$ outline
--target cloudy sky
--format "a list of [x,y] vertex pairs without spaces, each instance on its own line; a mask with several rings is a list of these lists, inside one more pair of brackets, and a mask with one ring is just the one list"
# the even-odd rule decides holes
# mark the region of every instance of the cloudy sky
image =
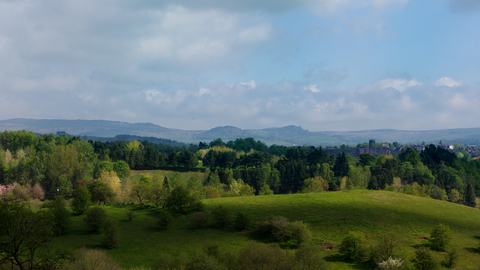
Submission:
[[480,127],[480,1],[476,0],[170,0],[155,1],[105,0],[60,1],[51,0],[0,0],[0,119],[23,118],[62,119],[100,119],[130,122],[149,122],[170,128],[191,129],[208,129],[218,126],[230,125],[251,129],[296,125],[312,131],[381,129],[386,128],[419,130],[470,127]]

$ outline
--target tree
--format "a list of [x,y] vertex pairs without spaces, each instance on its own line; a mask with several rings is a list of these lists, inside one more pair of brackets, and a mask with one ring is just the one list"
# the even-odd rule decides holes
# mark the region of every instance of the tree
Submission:
[[[50,251],[47,247],[51,240],[52,236],[53,216],[49,211],[40,211],[35,213],[23,204],[17,202],[5,203],[0,201],[0,265],[4,263],[9,263],[19,269],[38,269],[42,268],[49,269],[58,269],[58,263],[65,258],[60,254]],[[39,256],[39,251],[43,251],[43,256]]]
[[143,206],[145,205],[146,201],[150,198],[151,194],[151,189],[150,185],[144,182],[139,182],[133,186],[131,190],[130,197],[134,200],[138,201]]
[[335,162],[334,169],[333,169],[335,177],[340,177],[348,176],[349,172],[349,165],[346,157],[345,152],[342,152],[337,158]]
[[184,213],[185,212],[184,208],[188,206],[192,201],[192,199],[188,190],[183,186],[176,186],[171,192],[167,199],[167,206],[168,208],[172,207],[176,207],[179,208],[180,212]]
[[476,199],[474,188],[472,185],[472,183],[468,183],[467,186],[465,194],[465,205],[472,207],[475,207],[476,205],[475,199]]
[[81,215],[86,211],[87,211],[91,203],[91,196],[88,190],[85,186],[81,186],[76,190],[76,194],[71,204],[72,211],[76,214]]
[[431,233],[430,240],[432,248],[439,251],[446,251],[446,249],[450,242],[452,238],[453,233],[452,232],[448,226],[443,224],[436,225],[433,229]]
[[168,193],[168,189],[160,184],[155,184],[151,187],[150,200],[151,202],[155,204],[156,207],[159,207],[161,205],[163,209],[166,205],[167,199],[169,194]]
[[130,176],[131,175],[131,171],[130,168],[127,163],[123,160],[118,160],[120,161],[115,162],[113,166],[113,169],[116,173],[118,177],[122,180]]
[[421,247],[415,251],[415,256],[413,260],[412,260],[414,264],[414,269],[423,270],[434,270],[439,268],[438,264],[435,260],[430,250],[424,247]]
[[102,241],[102,245],[106,248],[110,249],[115,247],[118,245],[119,241],[119,232],[118,227],[116,223],[116,221],[111,218],[107,218],[104,223],[103,226],[104,233]]
[[102,228],[107,217],[106,215],[106,211],[103,209],[97,206],[88,210],[86,213],[86,217],[84,219],[85,222],[89,231],[95,233],[99,233],[101,228]]
[[106,201],[113,199],[115,196],[115,194],[110,186],[104,183],[97,181],[95,183],[88,185],[89,193],[90,191],[92,201],[94,202],[98,202],[99,206],[102,201],[105,206]]
[[66,202],[63,196],[57,196],[55,200],[51,202],[51,206],[50,211],[52,214],[54,218],[53,231],[54,234],[58,236],[63,235],[70,226],[71,225],[71,221],[70,219],[71,215],[70,211],[66,208]]
[[340,253],[346,256],[350,259],[355,261],[359,261],[363,259],[364,258],[366,254],[365,249],[365,245],[364,247],[366,240],[364,234],[360,232],[349,232],[342,240],[342,241],[339,248]]

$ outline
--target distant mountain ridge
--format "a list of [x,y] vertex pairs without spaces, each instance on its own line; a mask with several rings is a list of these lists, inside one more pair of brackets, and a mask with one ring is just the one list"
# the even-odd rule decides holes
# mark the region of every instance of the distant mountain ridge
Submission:
[[26,130],[38,133],[55,133],[62,130],[69,134],[93,137],[107,137],[112,138],[121,134],[125,135],[162,138],[187,143],[197,143],[201,141],[209,141],[219,138],[226,141],[250,137],[268,144],[293,145],[336,145],[347,144],[354,145],[374,139],[378,142],[397,142],[402,143],[437,142],[441,140],[447,143],[451,141],[470,144],[480,144],[480,128],[473,128],[415,131],[387,129],[356,131],[333,131],[311,132],[300,127],[292,125],[278,128],[250,129],[242,129],[232,126],[215,127],[209,130],[188,130],[172,129],[149,123],[130,123],[117,121],[99,120],[79,120],[33,119],[18,118],[6,120],[0,120],[0,131],[9,130]]

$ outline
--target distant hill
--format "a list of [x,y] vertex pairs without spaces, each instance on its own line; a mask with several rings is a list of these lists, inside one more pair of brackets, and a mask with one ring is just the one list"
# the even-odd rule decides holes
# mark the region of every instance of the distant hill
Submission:
[[148,141],[175,140],[166,144],[179,143],[197,143],[202,140],[207,142],[219,138],[226,141],[242,138],[252,137],[269,145],[273,144],[286,145],[338,145],[345,144],[354,145],[373,139],[379,142],[419,143],[423,141],[428,143],[442,141],[446,143],[475,144],[480,144],[480,128],[449,129],[439,130],[415,131],[389,129],[356,131],[334,131],[312,132],[294,125],[276,128],[254,129],[242,129],[232,126],[215,127],[209,130],[188,130],[172,129],[149,123],[129,123],[117,121],[97,120],[66,120],[44,119],[28,119],[19,118],[7,120],[0,120],[0,131],[9,130],[26,130],[38,133],[55,133],[63,131],[69,134],[93,137],[123,138],[135,138],[134,136],[150,137]]

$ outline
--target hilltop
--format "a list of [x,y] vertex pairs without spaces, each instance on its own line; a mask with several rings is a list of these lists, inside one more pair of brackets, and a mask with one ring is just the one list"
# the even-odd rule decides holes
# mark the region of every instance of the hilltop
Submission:
[[479,144],[480,140],[480,128],[449,129],[439,130],[414,131],[390,129],[354,131],[310,131],[294,125],[259,129],[243,129],[232,126],[215,127],[209,130],[189,130],[173,129],[150,123],[130,123],[117,121],[97,120],[67,120],[45,119],[30,119],[19,118],[7,120],[0,120],[0,131],[9,130],[25,130],[37,133],[54,133],[62,131],[72,135],[80,135],[84,137],[105,137],[109,139],[121,134],[167,139],[185,143],[197,143],[201,141],[209,141],[219,138],[226,141],[250,137],[264,142],[268,145],[274,144],[285,145],[339,145],[343,144],[354,145],[373,139],[379,142],[387,141],[392,142],[396,141],[402,144],[409,143],[419,143],[423,141],[430,143],[442,140],[447,143],[456,143]]

